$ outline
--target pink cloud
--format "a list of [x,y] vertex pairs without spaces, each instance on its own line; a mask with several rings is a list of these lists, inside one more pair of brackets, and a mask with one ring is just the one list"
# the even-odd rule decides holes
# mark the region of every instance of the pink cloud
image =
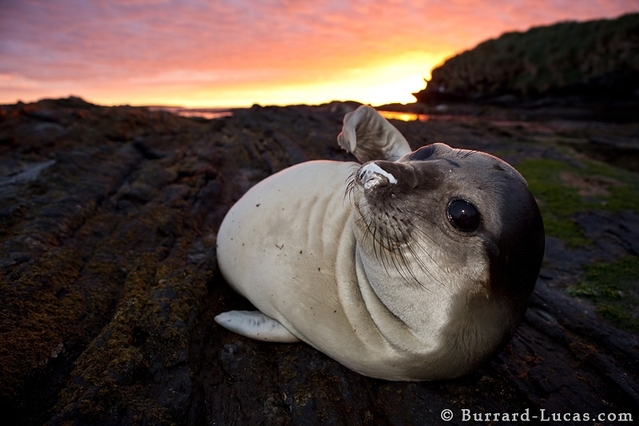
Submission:
[[[639,0],[583,0],[578,2],[563,0],[481,1],[459,0],[406,1],[348,1],[302,2],[298,0],[180,1],[163,0],[73,1],[22,0],[21,2],[0,2],[0,74],[15,76],[15,80],[52,88],[72,82],[80,93],[84,87],[102,85],[120,87],[126,102],[127,84],[155,84],[159,87],[190,78],[189,84],[213,85],[217,84],[261,81],[265,84],[278,81],[301,82],[335,76],[374,58],[390,58],[404,51],[448,52],[452,55],[506,31],[519,30],[568,19],[581,20],[617,16],[629,11],[639,11]],[[13,101],[3,97],[0,102]]]

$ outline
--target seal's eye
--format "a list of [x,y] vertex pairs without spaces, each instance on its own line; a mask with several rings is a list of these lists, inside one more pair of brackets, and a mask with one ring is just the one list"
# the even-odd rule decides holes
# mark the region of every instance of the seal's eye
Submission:
[[448,206],[447,214],[449,222],[457,229],[464,232],[472,232],[478,228],[480,220],[480,216],[479,212],[475,206],[464,200],[457,199],[452,201]]
[[431,145],[420,148],[410,155],[410,160],[416,160],[418,161],[425,160],[432,156],[435,150],[435,148]]

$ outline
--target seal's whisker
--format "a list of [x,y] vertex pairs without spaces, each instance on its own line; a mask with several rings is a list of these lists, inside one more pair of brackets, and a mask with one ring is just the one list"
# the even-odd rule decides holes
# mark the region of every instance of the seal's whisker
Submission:
[[[435,258],[427,248],[436,247],[441,246],[433,238],[423,231],[416,226],[416,232],[420,234],[424,239],[429,239],[431,243],[430,245],[426,246],[421,241],[423,240],[420,238],[415,238],[415,245],[419,247],[421,253],[425,254],[432,262],[436,266],[441,270],[445,270],[439,264]],[[416,253],[416,257],[420,259],[421,264],[424,265],[424,268],[427,269],[420,257]],[[412,248],[411,246],[411,250],[415,250]]]
[[453,155],[459,158],[464,159],[465,159],[480,151],[465,149],[456,149],[454,150],[453,151]]
[[[406,283],[426,289],[425,285],[418,280],[416,268],[425,271],[434,281],[439,282],[433,274],[429,271],[426,263],[422,259],[422,255],[430,256],[429,252],[422,249],[419,243],[416,247],[406,244],[412,240],[409,229],[417,229],[410,220],[398,221],[394,215],[383,214],[382,226],[378,226],[379,215],[372,211],[363,212],[359,204],[355,204],[360,216],[357,221],[362,225],[366,238],[371,238],[373,252],[388,274],[390,268],[398,273]],[[401,209],[397,208],[398,213],[402,213]],[[408,259],[408,253],[412,258]],[[431,237],[426,235],[427,240]]]
[[350,200],[351,199],[353,191],[354,191],[356,183],[355,178],[356,180],[356,175],[357,171],[353,171],[348,177],[345,182],[346,182],[344,197],[344,200],[347,196]]

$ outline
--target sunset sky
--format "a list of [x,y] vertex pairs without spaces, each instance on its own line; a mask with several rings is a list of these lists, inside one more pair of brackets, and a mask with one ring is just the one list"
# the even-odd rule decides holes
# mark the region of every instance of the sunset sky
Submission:
[[0,103],[30,102],[47,97],[79,96],[88,101],[104,105],[169,105],[193,107],[237,107],[253,105],[317,104],[335,100],[354,100],[375,105],[393,102],[414,102],[413,93],[425,87],[424,78],[429,78],[431,69],[447,58],[507,31],[524,31],[533,26],[546,25],[560,21],[614,18],[626,13],[639,11],[639,0],[531,0],[509,1],[490,0],[360,1],[338,0],[323,1],[283,0],[0,0]]

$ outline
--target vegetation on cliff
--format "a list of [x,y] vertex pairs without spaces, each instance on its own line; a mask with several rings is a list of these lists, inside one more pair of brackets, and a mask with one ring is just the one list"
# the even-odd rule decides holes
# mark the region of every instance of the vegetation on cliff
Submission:
[[478,100],[493,99],[509,95],[519,98],[535,98],[547,96],[575,96],[590,98],[620,100],[639,99],[639,13],[624,15],[614,20],[597,20],[580,23],[576,22],[564,22],[553,25],[533,28],[525,32],[511,32],[484,42],[472,49],[456,55],[432,71],[432,78],[425,89],[414,94],[418,101],[426,103],[456,100]]

